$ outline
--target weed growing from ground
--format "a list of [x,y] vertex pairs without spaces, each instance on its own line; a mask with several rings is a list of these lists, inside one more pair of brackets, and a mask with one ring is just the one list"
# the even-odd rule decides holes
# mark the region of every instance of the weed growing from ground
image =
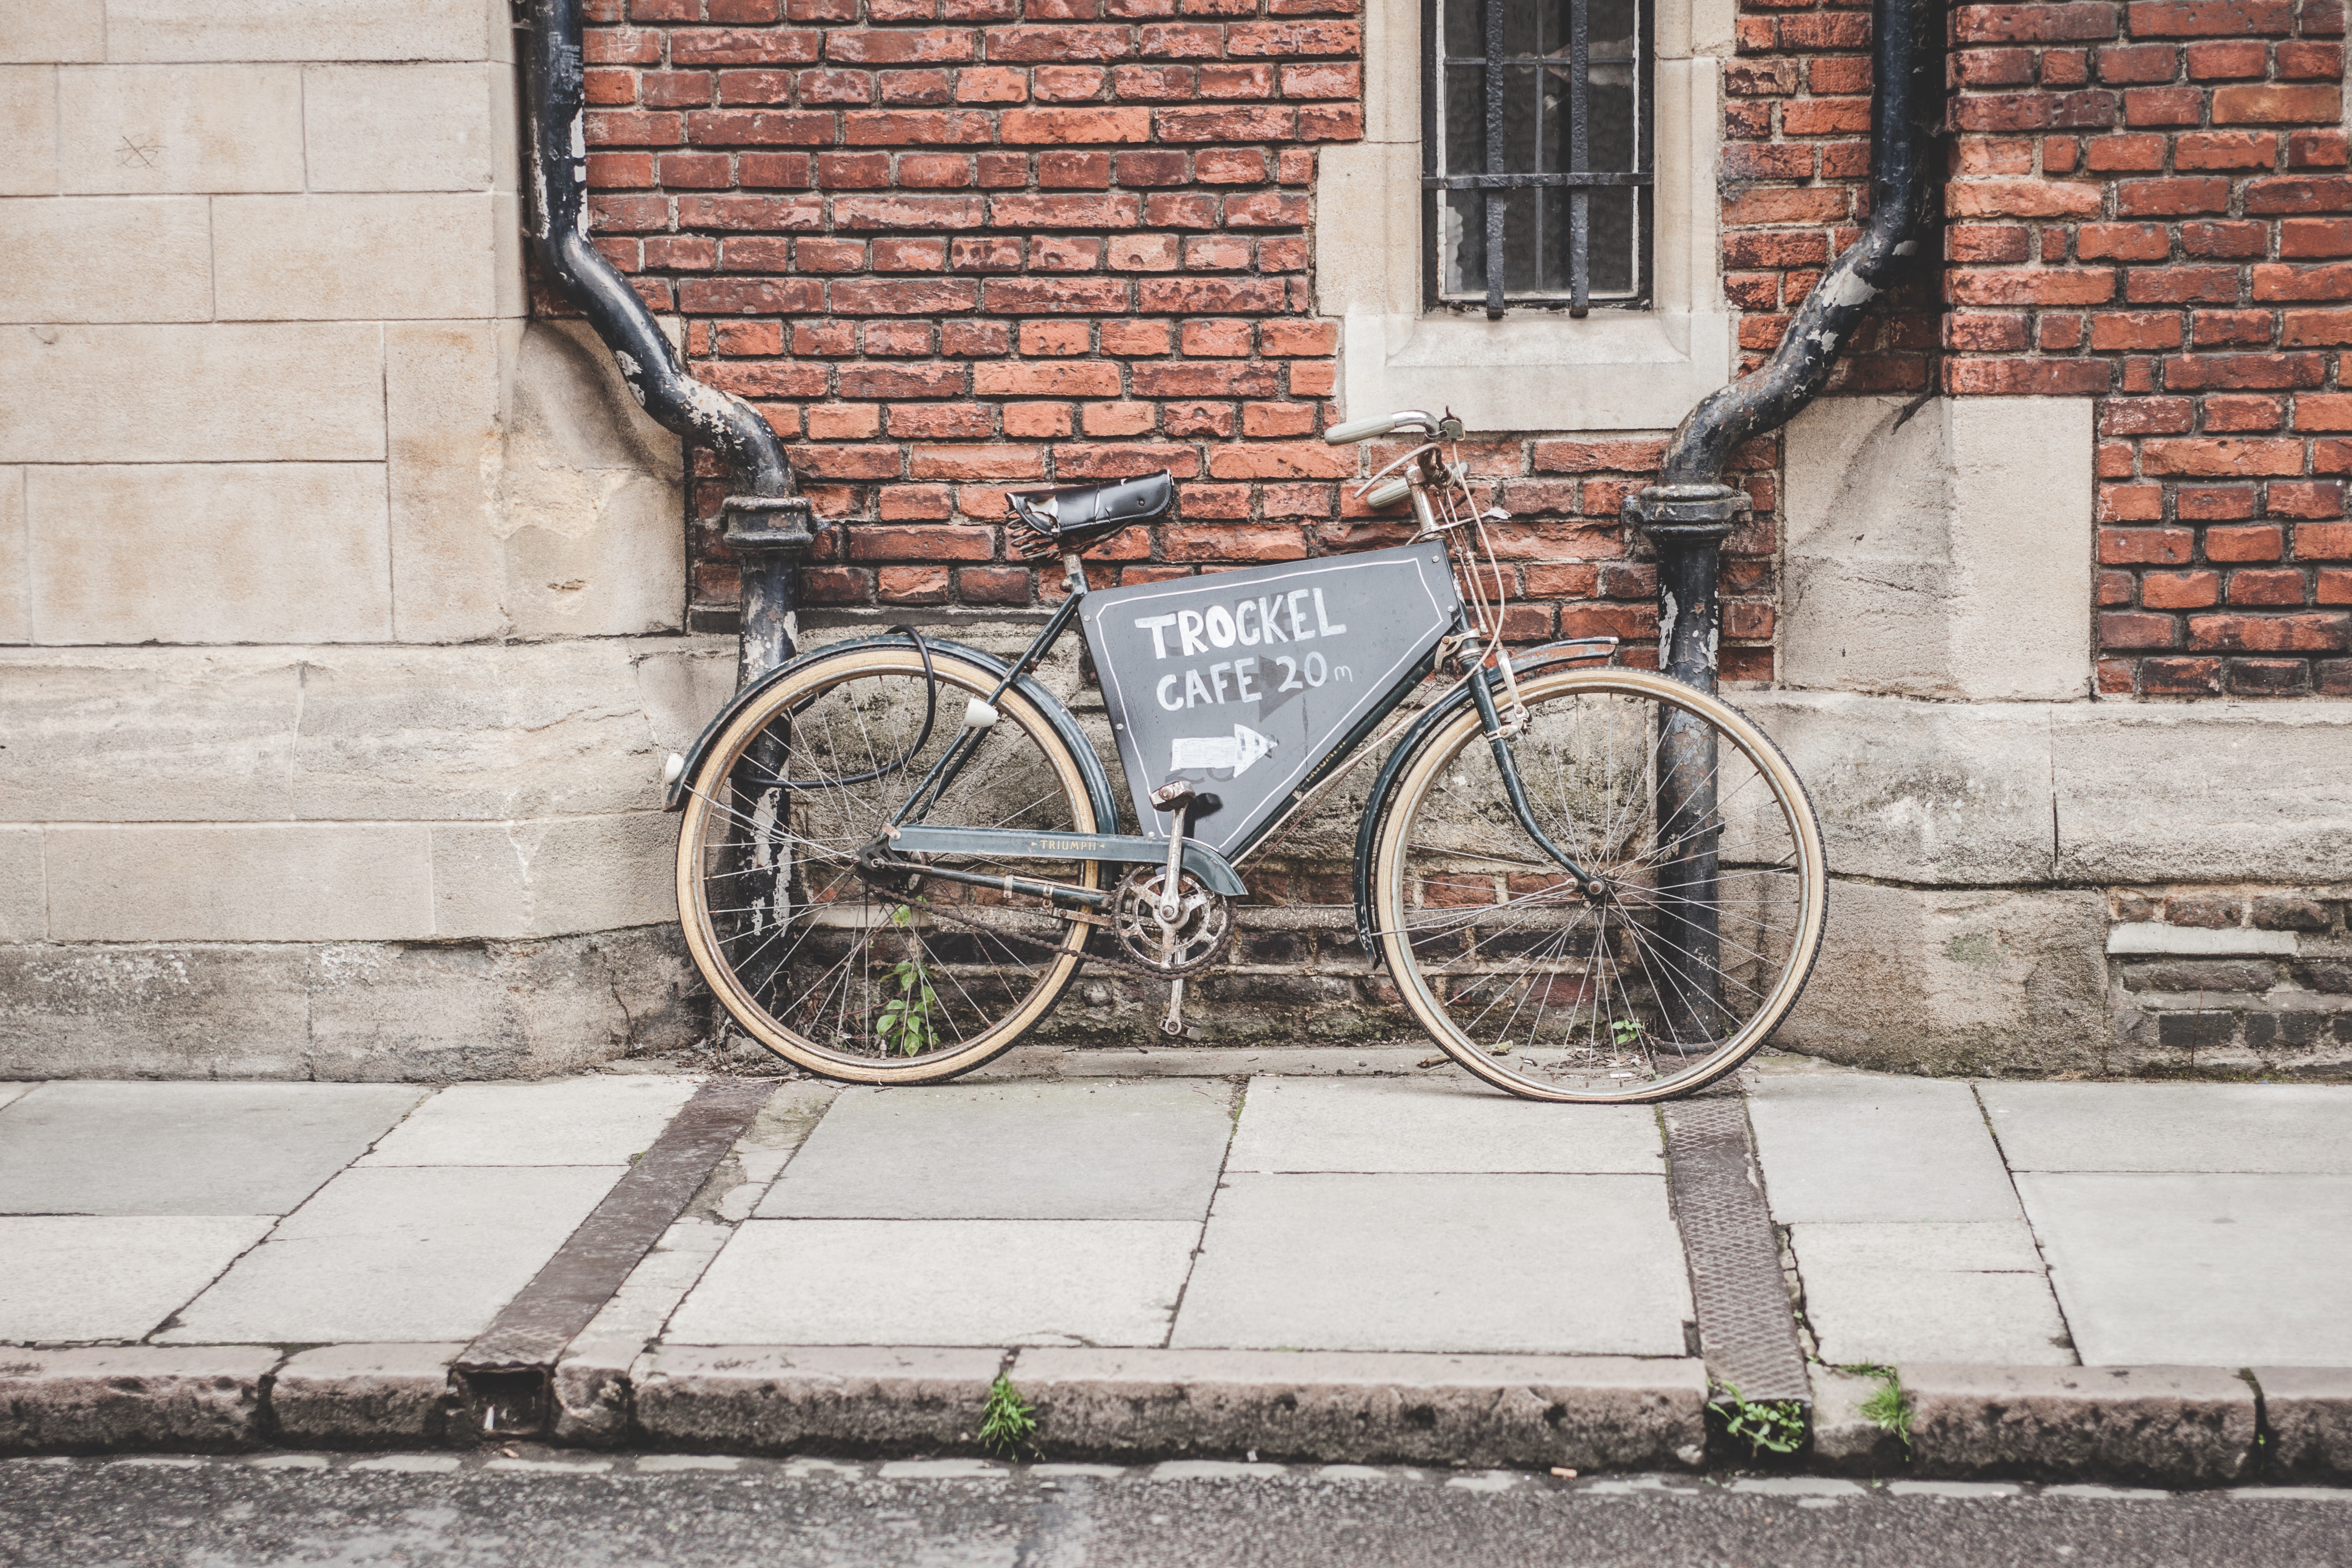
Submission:
[[984,1449],[1014,1458],[1024,1447],[1034,1453],[1037,1424],[1033,1408],[1023,1401],[1005,1373],[1000,1373],[989,1390],[978,1437]]
[[1752,1458],[1769,1453],[1778,1456],[1792,1455],[1803,1446],[1808,1432],[1803,1404],[1794,1400],[1747,1402],[1736,1385],[1717,1384],[1717,1396],[1708,1407],[1722,1422],[1727,1435],[1748,1445]]

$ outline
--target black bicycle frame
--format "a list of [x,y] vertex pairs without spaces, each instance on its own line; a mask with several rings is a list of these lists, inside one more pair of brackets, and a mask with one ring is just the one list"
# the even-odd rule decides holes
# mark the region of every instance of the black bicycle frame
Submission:
[[[1039,834],[1029,830],[925,826],[919,819],[976,752],[992,727],[965,727],[892,817],[886,832],[891,854],[991,855],[1010,858],[1158,863],[1167,858],[1165,840],[1118,834]],[[1196,842],[1186,843],[1184,865],[1212,890],[1229,897],[1246,893],[1236,866],[1270,843],[1433,670],[1442,647],[1468,630],[1458,609],[1453,623],[1349,730],[1327,750],[1294,789],[1288,807],[1261,824],[1231,858]],[[1534,819],[1495,694],[1502,678],[1482,661],[1465,679],[1476,707],[1512,811],[1537,846],[1590,892],[1600,889],[1599,879],[1556,845]],[[984,700],[992,707],[1052,649],[1076,616],[1087,589],[1082,570],[1072,569],[1065,600]],[[1103,906],[1108,897],[1094,889],[1028,879],[961,872],[926,862],[923,872],[943,879],[1090,907]]]

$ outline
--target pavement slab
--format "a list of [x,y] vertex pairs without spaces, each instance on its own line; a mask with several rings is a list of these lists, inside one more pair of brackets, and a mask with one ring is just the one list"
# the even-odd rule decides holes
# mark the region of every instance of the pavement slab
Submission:
[[601,1166],[352,1169],[338,1176],[183,1311],[178,1325],[159,1338],[173,1344],[470,1342],[555,1252],[627,1167]]
[[1979,1089],[2011,1169],[2020,1172],[2179,1172],[2352,1174],[2352,1085],[2043,1083],[1988,1081]]
[[1899,1224],[1806,1224],[1790,1226],[1790,1244],[1805,1289],[1806,1315],[1823,1361],[1832,1365],[1892,1364],[1906,1361],[2070,1365],[2075,1357],[2028,1225],[2019,1221]]
[[1074,1343],[1142,1345],[1163,1343],[1200,1232],[1198,1221],[1055,1220],[754,1220],[740,1226],[670,1320],[667,1343],[689,1345],[860,1345],[950,1346]]
[[2086,1365],[2162,1364],[2220,1366],[2352,1366],[2352,1176],[2249,1174],[2022,1173],[2017,1180],[2080,1355]]
[[1664,1178],[1629,1175],[1234,1174],[1220,1192],[1171,1342],[1181,1347],[1517,1352],[1680,1356],[1692,1310],[1679,1240],[1669,1215]]
[[1858,1074],[1760,1074],[1749,1096],[1749,1113],[1775,1221],[1783,1225],[1806,1222],[2009,1221],[2020,1217],[2015,1193],[1969,1085],[1955,1081]]
[[373,1084],[58,1081],[42,1084],[0,1110],[0,1213],[28,1214],[244,1215],[289,1213],[383,1136],[431,1092],[415,1085]]
[[1654,1110],[1633,1106],[1560,1106],[1519,1100],[1458,1079],[1333,1079],[1258,1077],[1250,1080],[1226,1169],[1237,1173],[1663,1173],[1664,1154]]
[[0,1216],[0,1342],[47,1343],[142,1340],[216,1279],[278,1222],[275,1215],[179,1215],[162,1216]]
[[683,1076],[614,1075],[511,1084],[463,1084],[443,1089],[359,1162],[363,1166],[564,1166],[624,1164],[648,1149],[695,1091],[698,1080]]
[[0,1081],[0,1108],[4,1108],[34,1088],[35,1084],[27,1081]]
[[1190,1220],[1196,1225],[1207,1211],[1232,1130],[1231,1087],[1221,1081],[1194,1079],[1137,1083],[1101,1081],[960,1085],[912,1089],[851,1089],[841,1093],[758,1207],[758,1215],[773,1218]]

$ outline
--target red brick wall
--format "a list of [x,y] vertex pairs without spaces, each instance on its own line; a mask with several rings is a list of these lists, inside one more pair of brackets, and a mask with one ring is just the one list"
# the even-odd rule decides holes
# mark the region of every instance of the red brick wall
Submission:
[[[593,205],[600,244],[657,308],[684,314],[696,373],[755,402],[786,437],[826,526],[803,584],[810,605],[1031,606],[1059,594],[1057,574],[1034,570],[1008,549],[1001,527],[1006,487],[1172,470],[1180,481],[1179,517],[1095,552],[1098,582],[1133,581],[1393,542],[1404,531],[1356,504],[1340,481],[1394,454],[1334,451],[1315,437],[1332,415],[1337,326],[1312,314],[1309,231],[1317,146],[1361,133],[1358,0],[596,0],[589,40]],[[1512,635],[1528,640],[1598,632],[1654,639],[1654,570],[1622,538],[1618,504],[1660,461],[1664,439],[1536,436],[1474,440],[1465,452],[1515,518],[1498,532],[1513,579]],[[1772,497],[1769,444],[1746,464],[1760,510],[1727,566],[1728,677],[1770,676]],[[731,626],[734,575],[714,526],[722,477],[706,454],[697,463],[694,624]]]
[[2341,0],[2076,0],[2063,5],[1964,7],[1956,13],[1952,120],[1958,135],[1948,188],[1945,387],[1955,395],[2056,394],[2099,398],[2100,689],[2119,696],[2352,694],[2352,525],[2343,521],[2343,476],[2352,472],[2352,405],[2338,363],[2352,330],[2352,178],[2346,177]]

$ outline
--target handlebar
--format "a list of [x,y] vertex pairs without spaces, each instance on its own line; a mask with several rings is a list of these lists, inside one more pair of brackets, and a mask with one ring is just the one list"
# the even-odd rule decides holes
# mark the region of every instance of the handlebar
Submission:
[[1426,437],[1435,437],[1439,428],[1439,419],[1434,416],[1420,410],[1405,410],[1395,413],[1353,420],[1327,430],[1323,438],[1329,445],[1348,445],[1391,434],[1401,429],[1413,428]]

